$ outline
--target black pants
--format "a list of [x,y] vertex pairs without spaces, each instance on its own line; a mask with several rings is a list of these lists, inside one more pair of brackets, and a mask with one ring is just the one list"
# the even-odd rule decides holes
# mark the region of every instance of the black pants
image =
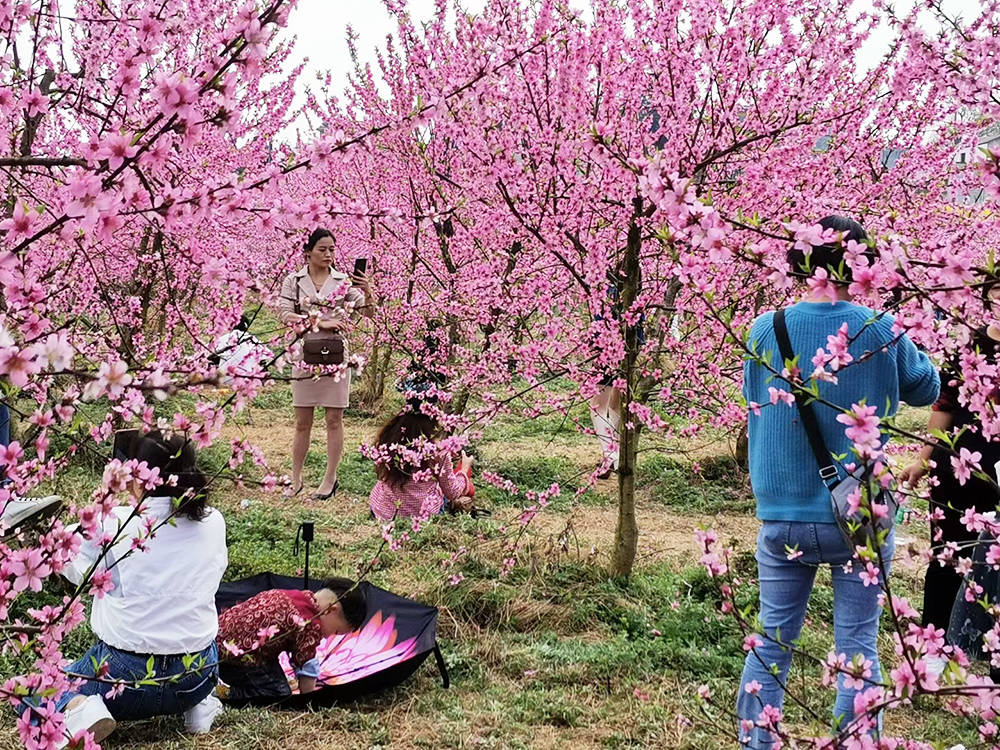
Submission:
[[[962,583],[962,577],[949,565],[943,566],[933,559],[926,570],[922,625],[932,624],[936,627],[947,630],[951,617],[951,613],[954,602]],[[971,557],[974,550],[973,543],[978,539],[978,532],[967,530],[960,520],[963,510],[953,499],[954,509],[946,506],[932,497],[930,506],[932,513],[935,508],[942,508],[945,517],[940,521],[932,521],[931,526],[932,551],[936,555],[943,551],[947,543],[954,542],[959,545],[958,557]],[[941,530],[941,537],[937,539],[937,529]],[[957,493],[953,493],[952,498],[961,496]]]
[[[979,533],[967,529],[960,519],[966,510],[972,508],[981,513],[995,510],[997,506],[997,494],[991,485],[972,476],[964,485],[959,485],[951,471],[948,454],[936,451],[932,457],[940,468],[936,474],[939,484],[931,490],[930,509],[933,513],[938,508],[943,514],[942,520],[931,522],[931,538],[932,552],[939,554],[950,541],[959,544],[958,557],[970,558],[974,554]],[[932,559],[926,573],[922,624],[948,630],[956,597],[962,584],[962,579],[949,564],[944,566]],[[982,465],[991,467],[995,457],[991,455],[982,461]],[[937,529],[942,532],[937,539]]]
[[[995,623],[994,617],[982,605],[981,601],[967,601],[964,596],[958,596],[955,601],[947,634],[949,643],[962,649],[970,660],[991,661],[992,654],[984,649],[984,635],[994,627]],[[983,591],[983,598],[990,606],[1000,602],[1000,573],[987,564],[988,550],[999,541],[988,532],[984,531],[978,538],[972,557],[973,565],[970,581],[981,587]],[[995,684],[1000,684],[1000,669],[991,666],[990,675]]]
[[249,703],[256,699],[279,698],[291,695],[291,690],[284,672],[279,662],[276,660],[272,663],[262,665],[233,662],[220,662],[219,667],[219,678],[229,686],[228,702],[233,703]]

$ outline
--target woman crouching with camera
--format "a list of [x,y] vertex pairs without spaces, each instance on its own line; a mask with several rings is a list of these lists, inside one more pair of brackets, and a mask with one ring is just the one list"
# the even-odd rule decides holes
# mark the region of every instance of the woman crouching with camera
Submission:
[[282,286],[279,305],[282,322],[299,332],[305,326],[301,339],[302,353],[293,368],[292,390],[295,413],[295,426],[292,456],[292,496],[299,494],[303,488],[303,469],[309,446],[316,407],[324,407],[327,439],[327,466],[324,478],[313,497],[319,500],[330,499],[338,488],[337,473],[343,447],[343,413],[349,402],[350,376],[347,334],[359,316],[371,317],[374,312],[374,297],[362,263],[350,277],[333,267],[335,244],[332,233],[325,229],[315,229],[304,245],[306,265],[285,277]]

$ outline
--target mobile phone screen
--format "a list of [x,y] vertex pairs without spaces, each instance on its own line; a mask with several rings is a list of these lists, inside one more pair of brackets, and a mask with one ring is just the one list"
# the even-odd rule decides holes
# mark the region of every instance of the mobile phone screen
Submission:
[[354,263],[354,269],[353,271],[354,275],[362,274],[366,273],[368,260],[367,258],[357,258]]
[[114,432],[114,438],[112,452],[112,457],[126,462],[130,457],[129,453],[132,445],[139,435],[139,429],[125,429]]

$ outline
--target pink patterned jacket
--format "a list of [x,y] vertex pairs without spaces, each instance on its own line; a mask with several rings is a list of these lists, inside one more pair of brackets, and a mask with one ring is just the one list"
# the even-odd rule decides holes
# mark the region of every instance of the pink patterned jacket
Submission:
[[400,517],[413,517],[423,515],[434,515],[442,512],[445,499],[453,500],[472,492],[471,482],[464,473],[455,473],[451,457],[446,453],[441,453],[431,471],[431,478],[417,480],[408,479],[398,486],[391,485],[386,480],[379,480],[370,494],[370,507],[376,518],[385,521]]

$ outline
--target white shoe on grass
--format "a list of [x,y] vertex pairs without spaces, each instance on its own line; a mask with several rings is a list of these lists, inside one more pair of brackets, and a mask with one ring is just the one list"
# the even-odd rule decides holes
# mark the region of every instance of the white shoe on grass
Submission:
[[15,529],[34,517],[40,518],[47,514],[51,514],[57,511],[62,502],[62,498],[56,495],[39,498],[31,498],[11,499],[5,502],[0,502],[0,535],[4,534],[9,530]]
[[184,712],[184,721],[186,731],[192,734],[203,734],[209,732],[215,719],[223,710],[222,704],[213,691],[200,702],[191,708]]
[[101,742],[115,730],[116,722],[110,713],[100,695],[91,695],[78,702],[71,708],[66,708],[63,712],[65,735],[57,745],[59,749],[67,746],[71,738],[75,738],[79,733],[85,730],[90,731],[93,735],[94,741]]

